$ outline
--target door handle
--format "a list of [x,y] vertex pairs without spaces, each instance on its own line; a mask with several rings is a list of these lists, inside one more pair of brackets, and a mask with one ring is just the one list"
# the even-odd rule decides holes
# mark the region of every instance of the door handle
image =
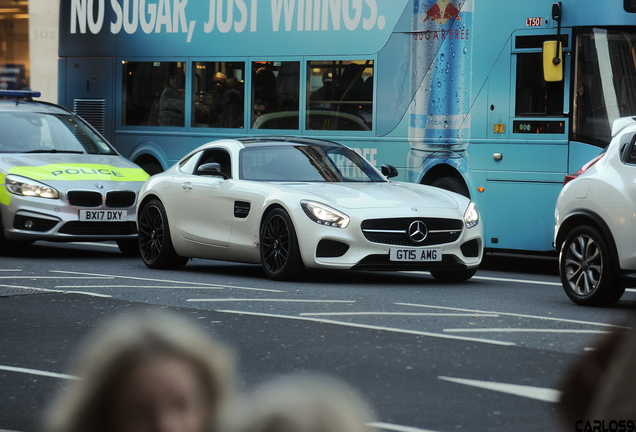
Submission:
[[183,190],[187,191],[191,190],[193,186],[192,183],[188,182],[185,182],[184,184],[183,182],[181,186]]

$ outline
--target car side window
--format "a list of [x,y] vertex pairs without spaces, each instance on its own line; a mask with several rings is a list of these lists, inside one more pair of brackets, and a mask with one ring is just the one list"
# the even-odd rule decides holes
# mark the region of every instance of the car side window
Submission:
[[621,161],[626,164],[636,165],[636,133],[626,134],[622,139],[624,141],[620,153]]
[[195,167],[201,155],[201,152],[198,152],[180,162],[179,166],[179,170],[182,172],[189,174],[193,174],[195,171]]
[[213,163],[218,163],[221,167],[221,172],[225,174],[229,178],[231,178],[231,159],[229,154],[227,151],[220,149],[213,149],[204,151],[196,166],[197,170],[202,164]]

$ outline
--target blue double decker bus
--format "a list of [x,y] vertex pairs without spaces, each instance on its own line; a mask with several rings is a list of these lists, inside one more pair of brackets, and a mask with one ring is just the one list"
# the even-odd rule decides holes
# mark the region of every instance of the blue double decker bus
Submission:
[[636,0],[579,0],[518,2],[489,0],[61,0],[58,101],[91,122],[125,156],[153,174],[167,168],[195,146],[219,138],[250,135],[298,135],[335,140],[356,149],[373,164],[389,163],[399,168],[400,180],[435,185],[467,195],[477,203],[485,223],[485,246],[490,249],[552,252],[555,202],[564,178],[600,153],[610,140],[613,120],[636,114]]

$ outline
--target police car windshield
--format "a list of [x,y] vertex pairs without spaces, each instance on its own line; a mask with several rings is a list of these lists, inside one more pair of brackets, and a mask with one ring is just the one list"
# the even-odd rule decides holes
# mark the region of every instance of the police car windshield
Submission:
[[23,112],[0,112],[0,153],[82,153],[115,155],[115,151],[89,127],[80,120],[69,114],[58,114]]

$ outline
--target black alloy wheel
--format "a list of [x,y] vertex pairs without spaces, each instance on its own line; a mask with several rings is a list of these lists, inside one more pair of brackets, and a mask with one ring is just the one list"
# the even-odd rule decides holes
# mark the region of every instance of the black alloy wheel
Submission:
[[304,268],[296,235],[292,222],[288,214],[282,208],[278,208],[271,211],[266,217],[261,227],[260,242],[260,250],[262,266],[267,276],[274,280],[292,280],[298,277]]
[[161,202],[155,199],[151,201],[143,207],[139,216],[139,246],[141,258],[147,267],[154,269],[177,269],[186,265],[188,258],[179,256],[175,251],[172,244],[166,212]]

